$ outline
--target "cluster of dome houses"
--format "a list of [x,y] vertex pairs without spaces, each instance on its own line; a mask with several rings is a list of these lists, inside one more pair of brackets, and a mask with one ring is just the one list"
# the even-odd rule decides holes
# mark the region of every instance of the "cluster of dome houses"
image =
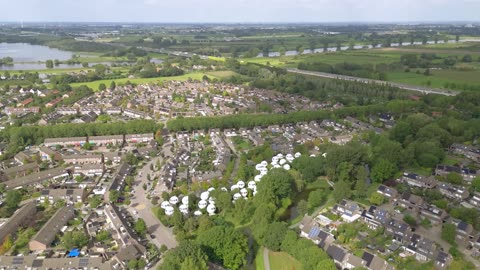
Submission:
[[[251,190],[253,195],[255,196],[257,192],[257,188],[256,184],[261,181],[262,177],[268,173],[268,161],[263,161],[254,167],[260,173],[254,177],[255,178],[247,183],[241,180],[229,187],[231,192],[236,191],[233,195],[233,203],[241,198],[248,199],[249,190]],[[163,201],[160,208],[164,209],[166,216],[172,216],[177,208],[182,214],[189,214],[189,196],[184,196],[180,198],[176,196],[171,196],[168,201]],[[215,215],[216,211],[215,198],[209,195],[216,188],[211,187],[206,191],[202,192],[200,195],[200,200],[198,203],[198,209],[192,213],[196,216],[201,216],[205,211],[210,215]],[[291,154],[284,155],[280,153],[273,157],[269,168],[282,168],[285,170],[290,170],[290,163],[296,158],[300,157],[301,153],[298,152],[293,155]],[[225,186],[220,189],[225,192],[229,192]]]

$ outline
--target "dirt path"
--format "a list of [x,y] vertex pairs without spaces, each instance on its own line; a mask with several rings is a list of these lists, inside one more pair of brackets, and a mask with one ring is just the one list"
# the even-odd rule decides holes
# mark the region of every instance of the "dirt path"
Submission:
[[263,250],[263,254],[264,266],[265,270],[270,270],[269,254],[269,250],[268,249],[264,247]]

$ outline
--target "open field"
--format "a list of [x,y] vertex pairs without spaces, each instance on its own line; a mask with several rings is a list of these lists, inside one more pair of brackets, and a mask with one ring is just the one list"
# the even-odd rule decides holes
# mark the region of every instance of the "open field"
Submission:
[[[286,56],[266,58],[265,57],[240,59],[244,63],[254,63],[285,68],[296,68],[300,62],[307,63],[319,62],[331,65],[341,64],[346,62],[356,64],[368,64],[372,65],[385,64],[400,63],[402,55],[409,54],[435,53],[440,58],[431,60],[432,65],[442,66],[444,60],[448,57],[452,57],[457,59],[457,63],[452,68],[444,69],[430,69],[430,76],[423,75],[425,68],[411,69],[409,73],[400,68],[393,70],[385,71],[387,81],[437,88],[444,88],[448,85],[450,85],[449,89],[456,90],[463,90],[465,86],[469,89],[476,87],[480,87],[480,50],[474,50],[480,44],[476,43],[450,43],[448,44],[440,44],[425,46],[360,50],[313,54],[297,56]],[[462,63],[461,59],[468,54],[472,56],[472,62],[468,63]],[[455,83],[455,87],[450,86]]]
[[[187,79],[201,80],[205,73],[190,73],[179,76],[169,77],[142,78],[136,78],[130,79],[126,78],[118,79],[113,80],[117,84],[125,84],[128,80],[132,83],[138,84],[147,83],[159,83],[163,81],[177,80],[182,81],[189,80]],[[77,87],[82,85],[86,85],[94,90],[97,90],[100,84],[104,84],[108,86],[112,80],[98,80],[98,81],[89,82],[85,83],[74,83],[70,85],[73,87]],[[208,76],[212,78],[215,78],[215,76]]]
[[272,270],[299,270],[303,269],[301,264],[295,259],[288,254],[284,252],[274,252],[270,251],[269,254],[270,266]]

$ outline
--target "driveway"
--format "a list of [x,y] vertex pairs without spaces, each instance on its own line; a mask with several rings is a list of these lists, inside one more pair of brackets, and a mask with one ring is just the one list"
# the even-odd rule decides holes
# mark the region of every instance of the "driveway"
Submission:
[[[133,188],[134,194],[131,199],[131,205],[127,208],[134,217],[142,218],[145,222],[148,228],[149,235],[154,235],[153,239],[148,235],[148,239],[159,248],[163,245],[166,245],[169,249],[177,246],[177,242],[173,234],[172,229],[165,227],[152,212],[153,205],[149,199],[146,198],[149,191],[148,187],[146,192],[143,187],[143,185],[148,183],[147,174],[151,174],[153,180],[154,172],[150,170],[150,165],[156,163],[162,157],[156,157],[151,160],[140,170],[138,175],[135,178],[135,183]],[[158,194],[156,195],[160,196],[162,192],[168,190],[160,181],[155,189]]]

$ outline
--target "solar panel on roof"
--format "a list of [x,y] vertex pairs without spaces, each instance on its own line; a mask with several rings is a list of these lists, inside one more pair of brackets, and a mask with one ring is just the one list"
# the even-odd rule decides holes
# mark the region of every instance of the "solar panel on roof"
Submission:
[[66,194],[68,195],[72,195],[74,192],[74,190],[70,189],[68,190],[67,190]]
[[42,267],[43,265],[43,260],[39,260],[37,259],[33,261],[32,266],[32,267],[37,268]]
[[316,227],[313,227],[310,231],[308,236],[311,238],[318,236],[318,235],[320,232],[320,228],[315,226]]
[[13,257],[12,264],[16,265],[17,264],[23,264],[24,260],[24,258],[22,257],[15,257],[14,259]]
[[46,190],[42,190],[41,194],[44,196],[49,195],[49,191],[47,188]]
[[79,267],[84,267],[88,266],[89,260],[88,258],[80,258],[79,261]]

